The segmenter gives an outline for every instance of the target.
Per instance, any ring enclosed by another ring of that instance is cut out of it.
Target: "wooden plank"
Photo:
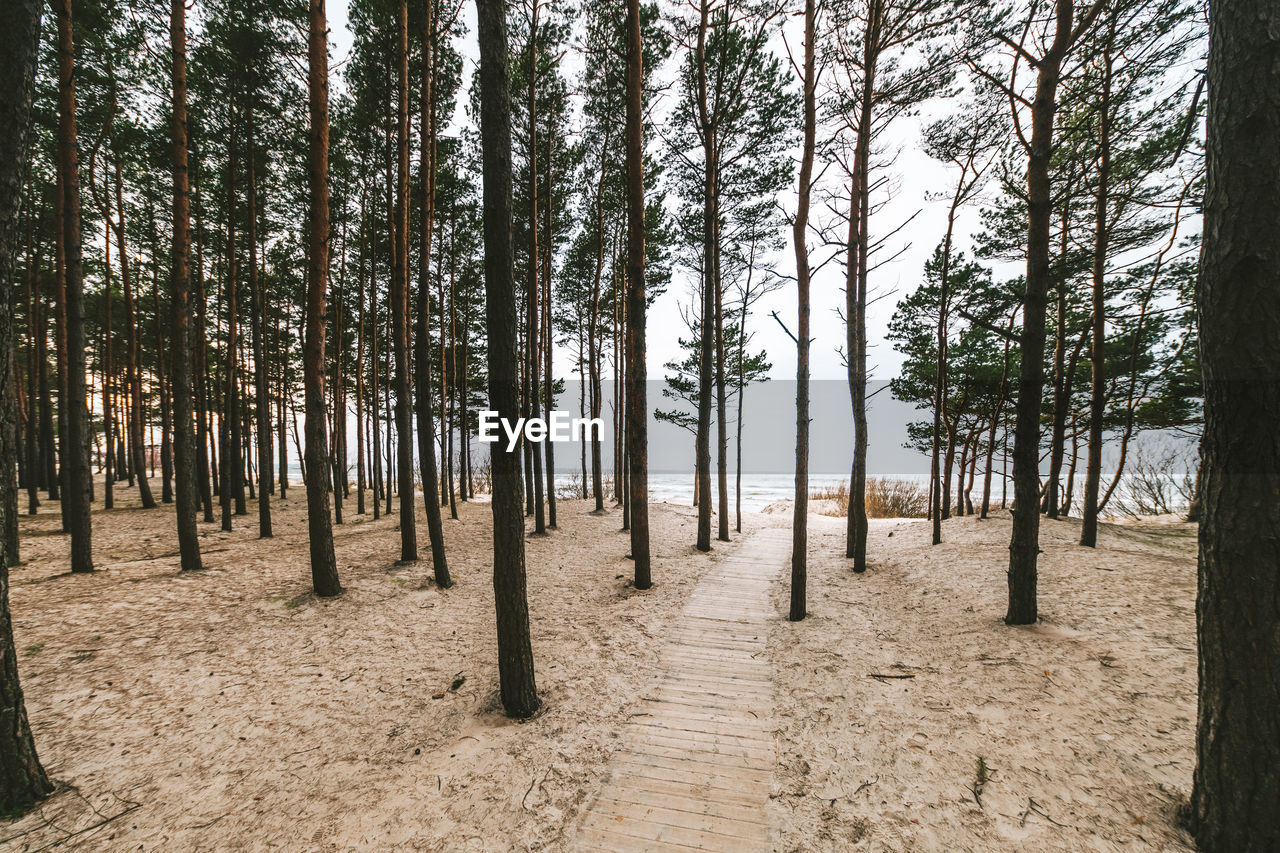
[[[768,623],[777,617],[771,599],[773,582],[786,566],[792,540],[784,530],[759,532],[711,570],[694,590],[660,654],[661,674],[633,713],[601,791],[591,805],[579,829],[576,849],[617,851],[666,850],[769,851],[772,845],[767,808],[778,758],[769,712],[773,700],[772,669],[767,656]]]
[[[729,853],[740,851],[769,849],[767,833],[748,835],[736,834],[732,835],[668,825],[629,815],[606,816],[592,811],[583,823],[584,827],[596,829],[606,829],[650,842],[673,843],[680,844],[704,851],[725,851]],[[651,847],[648,849],[663,849],[660,847]]]
[[[657,849],[674,853],[687,853],[687,851],[698,851],[700,848],[677,844],[669,841],[663,843],[660,848],[655,848],[654,843],[648,840],[593,827],[583,827],[580,831],[575,849],[587,853],[652,853]]]
[[[700,758],[713,758],[718,761],[729,762],[741,762],[743,766],[757,767],[771,770],[776,763],[776,750],[760,744],[739,744],[694,738],[688,733],[673,731],[637,731],[625,737],[624,742],[631,750],[653,754],[696,755]]]
[[[606,817],[621,817],[648,821],[672,827],[694,830],[748,840],[768,838],[768,826],[760,821],[761,816],[757,813],[754,820],[742,820],[646,803],[636,803],[602,796],[598,801],[600,807],[599,812]]]
[[[690,797],[695,796],[707,801],[745,805],[757,808],[763,808],[771,792],[771,787],[752,782],[728,782],[729,787],[725,787],[726,779],[719,775],[712,777],[694,771],[663,768],[637,762],[617,764],[610,778],[615,780],[616,784],[651,789],[657,786],[669,786],[690,791]]]

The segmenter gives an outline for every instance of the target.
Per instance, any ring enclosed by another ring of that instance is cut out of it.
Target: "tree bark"
[[[634,567],[635,589],[649,589],[652,584],[648,513],[646,345],[645,212],[643,161],[643,65],[639,0],[627,0],[626,134],[628,221],[627,287],[627,344],[626,433],[629,473],[630,541]]]
[[[538,418],[540,413],[539,390],[541,343],[539,301],[538,203],[537,110],[537,43],[539,0],[531,0],[531,11],[528,50],[527,106],[528,110],[528,190],[529,194],[528,243],[528,266],[526,316],[526,404],[530,418]],[[532,479],[535,535],[546,535],[546,523],[542,461],[542,442],[530,441],[528,445],[529,474]]]
[[[308,40],[310,234],[304,355],[304,391],[307,475],[306,481],[310,559],[314,592],[321,597],[335,596],[342,593],[335,562],[327,483],[323,473],[327,467],[327,455],[324,373],[325,322],[329,226],[328,167],[329,125],[328,108],[328,66],[325,0],[309,0],[309,25]]]
[[[1037,621],[1037,569],[1039,520],[1039,480],[1040,410],[1043,388],[1043,352],[1045,340],[1046,299],[1052,273],[1049,259],[1052,194],[1049,171],[1052,152],[1056,95],[1062,61],[1073,40],[1074,0],[1057,0],[1054,41],[1038,62],[1036,91],[1031,111],[1032,125],[1027,172],[1028,212],[1027,268],[1020,351],[1020,363],[1013,456],[1014,506],[1008,578],[1008,605],[1005,620],[1009,625],[1032,624]]]
[[[273,538],[270,500],[272,489],[272,442],[267,381],[267,367],[264,341],[265,329],[265,311],[262,285],[258,271],[258,225],[256,128],[251,110],[249,117],[247,156],[248,188],[247,194],[249,261],[249,283],[251,304],[252,344],[254,362],[255,420],[257,445],[259,538]]]
[[[505,4],[502,0],[477,0],[478,35],[480,53],[479,80],[481,133],[486,142],[482,149],[484,257],[488,335],[488,355],[490,408],[514,424],[520,408],[516,351],[516,302],[512,253],[512,215],[511,120]],[[501,699],[507,715],[518,718],[533,716],[539,707],[529,629],[519,448],[509,451],[502,442],[492,444],[491,459],[493,479],[494,581]]]
[[[12,292],[14,257],[23,183],[27,171],[29,121],[37,57],[41,4],[35,0],[18,0],[0,5],[0,219],[0,400],[12,396]],[[9,607],[8,558],[0,548],[0,816],[18,816],[50,793],[53,789],[38,758],[31,733],[21,689]],[[12,467],[15,454],[12,410],[5,410],[0,421],[0,475],[6,489],[16,489]],[[16,493],[13,507],[6,499],[0,502],[6,528],[9,514],[16,513]]]
[[[1111,163],[1111,105],[1112,61],[1110,49],[1104,50],[1102,88],[1099,106],[1098,142],[1099,168],[1095,216],[1096,220],[1092,288],[1091,375],[1089,435],[1082,517],[1081,546],[1096,547],[1098,527],[1099,497],[1106,402],[1105,272],[1110,228],[1108,222]],[[1114,35],[1114,17],[1108,31],[1109,37]]]
[[[1244,0],[1217,5],[1209,25],[1207,183],[1204,207],[1204,235],[1198,303],[1205,402],[1197,615],[1200,678],[1196,766],[1191,806],[1193,829],[1199,848],[1206,853],[1258,853],[1280,849],[1280,714],[1280,517],[1280,436],[1275,427],[1280,415],[1280,223],[1280,157],[1273,142],[1280,134],[1280,8],[1270,0]]]
[[[717,237],[715,224],[717,215],[714,204],[717,182],[716,165],[715,130],[709,111],[706,63],[706,47],[710,0],[701,0],[696,49],[698,126],[703,150],[703,223],[702,290],[700,326],[698,419],[695,444],[699,502],[696,548],[704,552],[711,550],[711,529],[710,434],[716,294],[718,280],[715,275],[714,259]]]
[[[192,420],[193,408],[190,368],[191,356],[190,307],[190,188],[188,174],[186,87],[186,33],[185,0],[171,0],[170,35],[172,71],[173,244],[172,248],[171,327],[172,392],[173,402],[177,532],[179,541],[180,563],[183,570],[202,569],[196,521],[196,510],[199,504],[196,477],[195,437]]]
[[[436,36],[433,12],[435,0],[426,0],[422,33],[423,49],[421,91],[421,108],[423,129],[420,154],[420,169],[423,183],[418,292],[418,333],[416,361],[419,451],[424,501],[432,556],[433,573],[438,586],[445,589],[452,586],[444,540],[436,459],[430,361],[430,303],[429,274],[435,205],[436,173],[436,111],[435,106]]]
[[[71,536],[71,572],[78,573],[93,572],[90,506],[91,476],[88,459],[89,424],[86,403],[86,342],[84,330],[84,289],[81,232],[79,169],[77,142],[71,0],[61,0],[58,7],[59,63],[59,158],[64,208],[62,237],[65,257],[66,303],[66,445],[63,449],[62,460],[67,469],[63,495],[64,517]]]
[[[792,231],[792,239],[797,273],[798,319],[796,340],[797,348],[796,449],[793,521],[793,541],[789,619],[798,622],[806,617],[809,426],[810,270],[807,246],[807,231],[811,200],[812,173],[816,147],[816,73],[815,60],[816,16],[815,0],[805,0],[803,107],[804,113],[803,144],[798,186],[798,204]]]
[[[397,40],[397,114],[396,137],[397,160],[393,263],[390,299],[395,376],[396,464],[401,502],[399,522],[402,563],[418,560],[416,528],[416,510],[413,500],[414,487],[413,450],[410,385],[408,313],[409,144],[408,87],[408,1],[400,0],[398,7]]]

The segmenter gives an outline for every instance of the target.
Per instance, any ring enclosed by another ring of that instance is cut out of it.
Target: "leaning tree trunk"
[[[1199,298],[1205,409],[1197,614],[1200,677],[1196,767],[1192,799],[1192,824],[1197,843],[1204,853],[1258,853],[1280,849],[1280,636],[1280,441],[1280,340],[1275,333],[1280,320],[1280,156],[1273,142],[1280,136],[1280,8],[1271,0],[1241,0],[1217,5],[1210,20],[1209,97],[1204,235]]]
[[[76,134],[73,37],[72,33],[71,0],[62,0],[58,8],[59,64],[59,168],[61,173],[64,209],[62,238],[65,256],[66,300],[66,339],[67,373],[64,383],[68,393],[66,400],[66,446],[61,457],[68,470],[64,483],[63,501],[66,511],[64,517],[71,536],[71,571],[76,573],[93,572],[90,513],[91,477],[88,460],[89,420],[86,406],[83,259],[82,255],[79,174]]]
[[[12,396],[12,304],[13,262],[22,188],[27,166],[29,120],[36,60],[41,4],[35,0],[13,0],[0,5],[0,400]],[[48,795],[53,789],[38,759],[27,717],[19,679],[8,597],[8,560],[0,548],[0,816],[17,816]],[[0,420],[0,473],[5,489],[13,488],[14,425],[8,408]],[[6,500],[0,503],[0,513],[17,512]]]
[[[305,477],[307,498],[310,559],[314,592],[320,596],[335,596],[341,593],[334,552],[327,480],[327,451],[324,379],[325,323],[329,228],[328,161],[329,129],[328,104],[328,66],[325,0],[309,0],[309,25],[308,40],[310,235],[304,350],[304,393],[307,473]]]
[[[512,212],[511,123],[505,5],[501,0],[476,0],[480,54],[479,81],[481,132],[486,144],[482,150],[484,247],[490,408],[513,424],[520,408],[516,349],[516,301],[512,255]],[[492,445],[492,504],[494,539],[494,581],[501,699],[507,715],[525,719],[535,713],[541,703],[537,694],[527,604],[523,509],[519,448],[509,451],[503,441]]]
[[[171,303],[171,388],[173,405],[177,528],[181,569],[194,570],[202,568],[196,521],[196,510],[200,502],[197,490],[195,436],[192,420],[193,404],[191,376],[190,293],[190,191],[188,172],[186,91],[186,41],[185,0],[171,0],[170,39],[172,54],[172,86],[173,229]]]

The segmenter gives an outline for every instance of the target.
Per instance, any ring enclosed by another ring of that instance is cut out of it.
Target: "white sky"
[[[945,202],[927,200],[926,195],[947,189],[951,178],[944,167],[921,152],[919,142],[922,119],[907,117],[891,130],[891,142],[901,152],[882,174],[895,178],[895,198],[873,217],[870,235],[873,241],[918,214],[885,249],[886,256],[907,245],[901,256],[871,273],[870,291],[873,301],[867,312],[869,350],[868,363],[874,379],[887,379],[898,374],[903,359],[884,338],[897,301],[917,287],[925,261],[941,238],[945,227]],[[814,379],[843,379],[846,375],[842,355],[847,332],[838,310],[844,305],[843,270],[835,261],[820,270],[811,283],[811,374]],[[677,337],[685,331],[678,305],[688,302],[693,280],[687,270],[676,270],[668,290],[651,308],[648,323],[648,362],[650,379],[661,379],[665,362],[681,358]],[[789,284],[759,301],[749,327],[755,332],[754,347],[768,351],[774,379],[795,377],[795,344],[770,316],[774,310],[794,330],[797,310],[795,284]],[[328,0],[332,65],[338,70],[354,43],[348,26],[348,0]],[[464,91],[477,58],[474,5],[468,3],[464,12],[467,34],[456,43],[467,64],[464,73]],[[976,210],[962,216],[957,233],[957,247],[971,255],[969,235],[977,224]],[[787,227],[788,244],[776,260],[778,271],[793,276],[795,265]],[[786,37],[795,50],[801,44],[802,22],[794,17],[787,20]],[[795,186],[779,195],[779,202],[790,215],[795,209]],[[571,367],[567,350],[556,357],[561,375]],[[945,113],[948,103],[931,104],[929,119]],[[811,217],[824,216],[816,194]],[[786,62],[785,49],[779,40],[774,47]],[[665,113],[665,105],[659,103],[654,110]],[[799,162],[798,146],[791,156]],[[827,174],[833,177],[839,170],[833,167]]]

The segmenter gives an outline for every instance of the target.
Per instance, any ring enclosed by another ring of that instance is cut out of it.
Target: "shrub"
[[[874,477],[868,477],[866,483],[866,513],[869,518],[922,518],[927,517],[929,507],[928,488],[910,480]],[[811,499],[831,501],[834,505],[832,514],[847,518],[849,502],[848,485],[841,484],[836,487],[816,491],[810,494]]]

